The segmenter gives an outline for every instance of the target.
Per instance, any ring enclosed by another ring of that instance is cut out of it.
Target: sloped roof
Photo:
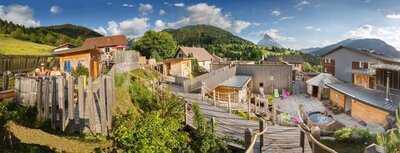
[[[251,76],[240,75],[237,75],[233,76],[227,80],[225,81],[221,84],[218,86],[222,86],[236,88],[242,88],[247,85],[247,83],[251,80]]]
[[[322,55],[320,56],[323,57],[332,53],[340,49],[344,48],[349,50],[355,52],[367,55],[375,58],[381,60],[391,62],[400,63],[400,58],[386,57],[386,55],[380,54],[377,53],[371,50],[372,51],[367,50],[357,49],[344,46],[339,46]]]
[[[208,51],[203,48],[193,47],[180,47],[180,49],[183,53],[184,55],[185,53],[185,56],[189,57],[190,55],[194,57],[193,58],[197,59],[199,61],[207,61],[214,60],[214,57],[209,53],[208,52]]]
[[[127,40],[126,36],[122,35],[113,35],[115,36],[111,36],[99,37],[89,38],[85,40],[82,46],[89,46],[104,47],[111,46],[122,45],[126,45],[128,44],[128,40]]]
[[[73,53],[87,51],[93,50],[96,48],[92,46],[80,46],[82,47],[78,47],[65,50],[60,51],[56,51],[51,54],[55,55],[59,55]]]
[[[342,82],[330,74],[326,73],[320,73],[320,74],[306,81],[307,86],[308,85],[317,86],[325,86],[326,84],[337,83]]]
[[[399,104],[400,98],[400,97],[395,95],[391,94],[392,102],[386,101],[385,98],[385,92],[378,90],[372,90],[360,87],[352,84],[346,83],[333,83],[331,84],[327,84],[327,86],[335,90],[345,94],[351,97],[371,106],[385,110],[391,112],[395,112],[395,111]]]
[[[295,56],[273,56],[265,58],[264,61],[277,63],[278,62],[283,62],[281,61],[288,62],[290,64],[299,64],[304,63],[304,58],[302,56],[298,55],[293,55]]]

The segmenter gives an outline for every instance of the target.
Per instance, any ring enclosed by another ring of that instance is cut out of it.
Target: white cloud
[[[239,20],[237,20],[233,22],[232,29],[235,33],[239,33],[244,29],[250,26],[251,24],[250,22]]]
[[[94,30],[102,34],[107,35],[115,35],[122,34],[126,35],[131,38],[135,38],[141,36],[145,31],[149,30],[148,18],[131,18],[133,19],[128,19],[118,23],[114,21],[109,21],[107,26],[106,28],[102,27],[95,28]]]
[[[34,19],[32,10],[29,6],[25,5],[21,5],[15,4],[17,5],[12,5],[6,6],[0,5],[0,19],[10,21],[16,24],[23,25],[29,27],[35,27],[40,26],[40,22]]]
[[[133,4],[129,4],[125,3],[121,5],[124,7],[130,7],[131,8],[135,6]]]
[[[184,7],[186,5],[183,3],[175,3],[174,6],[179,7]]]
[[[308,30],[321,31],[321,30],[322,29],[318,28],[311,26],[306,26],[305,29]]]
[[[166,28],[166,26],[165,22],[164,22],[161,20],[156,20],[154,26],[154,30],[159,31],[160,31]]]
[[[400,19],[400,14],[388,14],[387,13],[386,18],[391,19]]]
[[[160,9],[159,14],[160,16],[161,14],[161,16],[166,14],[166,11],[162,9]]]
[[[172,22],[167,24],[168,27],[177,28],[188,25],[192,25],[203,24],[211,25],[232,31],[238,33],[239,33],[244,29],[248,27],[251,23],[245,21],[237,20],[232,20],[228,14],[224,14],[221,9],[213,5],[209,5],[205,3],[198,3],[200,4],[193,5],[186,8],[188,12],[188,16],[184,17],[176,22]]]
[[[285,36],[281,34],[280,33],[278,29],[270,29],[266,31],[265,30],[264,35],[265,33],[267,34],[272,38],[276,40],[282,42],[284,41],[289,42],[293,42],[297,40],[293,37]]]
[[[99,28],[94,28],[93,30],[103,35],[107,35],[107,30],[103,27],[97,27]]]
[[[290,19],[294,19],[294,17],[292,16],[286,16],[279,18],[279,21],[290,20]]]
[[[255,26],[260,26],[261,24],[262,23],[254,22],[251,24]]]
[[[301,1],[294,6],[296,8],[299,10],[302,10],[304,6],[309,5],[310,5],[310,2],[306,0],[302,0],[304,1]]]
[[[350,31],[344,36],[347,38],[375,38],[380,39],[392,45],[398,49],[400,49],[400,34],[399,36],[400,31],[400,27],[393,26],[387,27],[379,27],[367,24],[361,26],[356,29]]]
[[[51,5],[50,12],[54,14],[60,13],[62,9],[58,6],[57,5],[53,5],[52,7]]]
[[[270,13],[275,16],[280,16],[281,14],[282,13],[278,10],[275,10]]]
[[[142,15],[146,15],[152,12],[153,10],[153,8],[151,4],[144,4],[140,3],[139,6],[138,10]]]

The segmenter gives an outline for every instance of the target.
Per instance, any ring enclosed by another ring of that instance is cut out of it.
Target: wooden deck
[[[244,141],[244,133],[245,129],[250,128],[253,130],[257,130],[259,126],[257,121],[247,120],[243,119],[236,115],[228,113],[228,111],[222,108],[214,106],[205,102],[202,102],[199,94],[176,93],[186,98],[184,99],[191,103],[197,103],[200,107],[202,111],[207,118],[215,117],[216,125],[216,131],[219,136],[224,137],[229,137],[240,141]],[[276,126],[269,125],[267,132],[264,136],[264,144],[262,152],[275,153],[301,153],[302,149],[300,146],[300,130],[296,127],[292,127]],[[307,142],[304,153],[311,153],[310,147]],[[254,148],[254,152],[259,152],[259,143],[258,141]],[[193,123],[189,114],[189,124]]]

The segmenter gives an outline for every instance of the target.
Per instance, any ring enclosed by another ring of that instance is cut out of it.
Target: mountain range
[[[284,47],[275,40],[267,34],[264,34],[263,39],[262,39],[256,44],[258,45],[266,47],[276,47],[280,48]]]
[[[301,50],[305,53],[309,53],[318,56],[320,56],[339,46],[342,46],[360,50],[369,50],[374,51],[375,54],[378,54],[387,57],[396,58],[400,58],[400,53],[397,49],[383,41],[379,39],[365,38],[367,39],[347,39],[334,44],[319,48],[313,48],[303,49]]]

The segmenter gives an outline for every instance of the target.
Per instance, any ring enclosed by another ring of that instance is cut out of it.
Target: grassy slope
[[[80,152],[85,153],[94,152],[96,148],[101,147],[103,147],[110,144],[104,143],[94,143],[84,142],[55,135],[47,133],[39,129],[34,129],[25,127],[17,124],[13,122],[9,122],[5,125],[8,130],[9,131],[19,139],[22,143],[29,144],[33,144],[42,146],[46,146],[57,152],[64,152],[71,153]]]
[[[0,54],[11,55],[50,55],[52,48],[54,48],[54,47],[46,45],[34,43],[33,42],[18,40],[4,35],[0,35]]]

